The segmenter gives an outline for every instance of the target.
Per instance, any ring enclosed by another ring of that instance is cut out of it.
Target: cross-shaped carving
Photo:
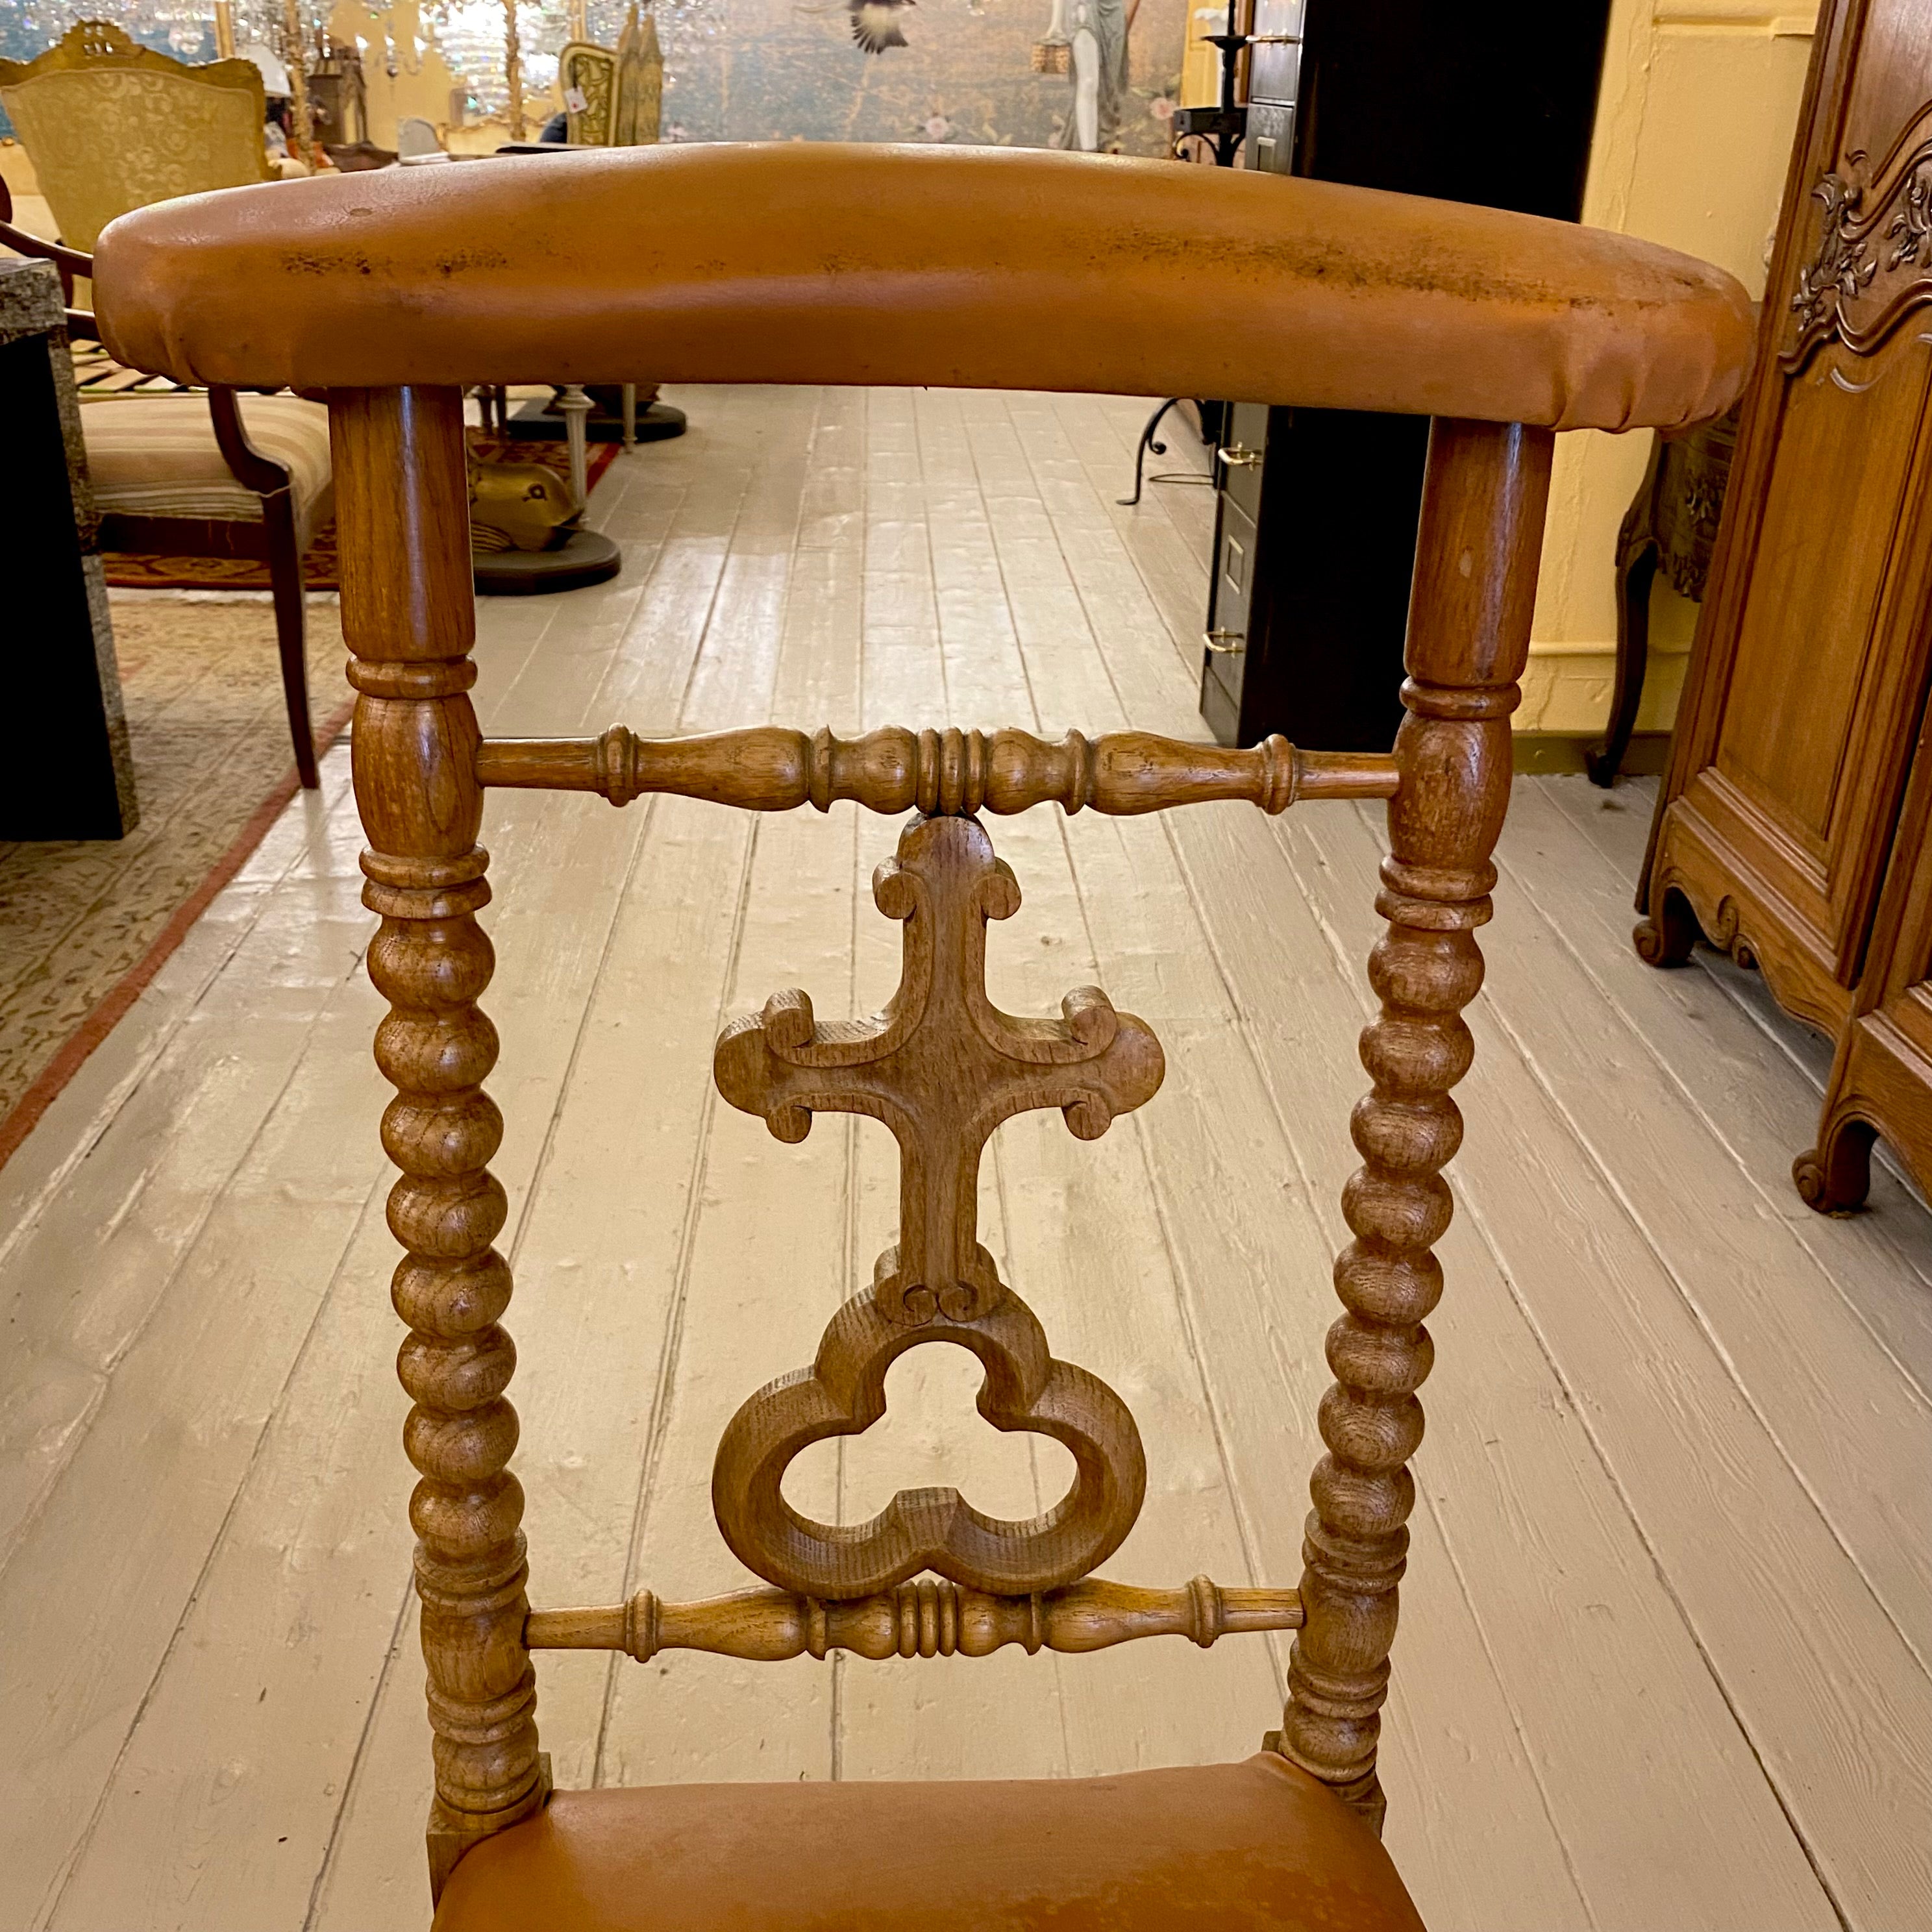
[[[976,1181],[983,1144],[1000,1122],[1024,1110],[1058,1106],[1076,1136],[1090,1140],[1156,1093],[1165,1072],[1162,1052],[1150,1028],[1089,986],[1066,994],[1060,1020],[1020,1019],[998,1011],[986,995],[986,922],[1010,916],[1021,904],[1018,884],[973,818],[914,819],[874,878],[874,901],[885,915],[904,922],[901,985],[882,1014],[861,1022],[815,1024],[808,997],[796,989],[772,996],[760,1015],[736,1021],[721,1034],[714,1055],[716,1085],[731,1105],[763,1117],[780,1140],[802,1141],[815,1112],[858,1112],[880,1120],[894,1132],[902,1154],[899,1240],[878,1258],[874,1298],[892,1319],[920,1326],[940,1312],[954,1322],[974,1321],[991,1311],[1004,1293],[992,1258],[976,1241]]]

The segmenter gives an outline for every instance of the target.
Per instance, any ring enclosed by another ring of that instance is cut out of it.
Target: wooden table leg
[[[1511,716],[1527,655],[1553,437],[1534,428],[1442,420],[1432,427],[1406,656],[1405,718],[1396,740],[1401,788],[1389,807],[1390,844],[1377,905],[1390,927],[1371,953],[1369,975],[1383,1006],[1360,1043],[1373,1090],[1354,1109],[1351,1126],[1364,1163],[1346,1185],[1343,1209],[1355,1239],[1337,1259],[1334,1279],[1346,1311],[1329,1330],[1327,1358],[1337,1378],[1318,1413],[1327,1454],[1312,1476],[1301,1590],[1306,1622],[1292,1651],[1289,1700],[1276,1748],[1332,1787],[1379,1831],[1384,1806],[1375,1760],[1414,1490],[1407,1463],[1424,1434],[1418,1389],[1430,1370],[1433,1347],[1422,1322],[1440,1297],[1442,1270],[1431,1250],[1451,1219],[1450,1192],[1439,1171],[1460,1144],[1462,1120],[1448,1091],[1468,1069],[1472,1044],[1460,1011],[1480,988],[1484,967],[1473,931],[1491,916],[1492,851],[1506,814],[1512,772]]]
[[[1601,748],[1586,756],[1586,770],[1592,782],[1606,789],[1614,783],[1633,736],[1647,674],[1650,594],[1660,558],[1654,515],[1658,486],[1666,447],[1662,438],[1655,436],[1646,474],[1620,526],[1616,564],[1618,627],[1616,680],[1606,739]]]

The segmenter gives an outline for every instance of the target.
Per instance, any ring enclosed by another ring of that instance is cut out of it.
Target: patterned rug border
[[[0,1123],[0,1168],[3,1168],[95,1049],[106,1039],[217,896],[236,876],[300,788],[292,762],[226,849],[173,914],[146,952],[87,1014]],[[332,746],[349,722],[355,704],[352,698],[322,718],[316,732],[318,758]]]

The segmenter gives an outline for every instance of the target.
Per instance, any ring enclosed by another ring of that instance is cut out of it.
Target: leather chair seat
[[[485,1840],[462,1859],[444,1890],[434,1932],[1420,1932],[1421,1923],[1388,1856],[1371,1831],[1321,1784],[1270,1753],[1241,1762],[1082,1779],[967,1783],[824,1782],[690,1786],[556,1793],[539,1816]]]

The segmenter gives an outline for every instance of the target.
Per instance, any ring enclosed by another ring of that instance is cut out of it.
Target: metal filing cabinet
[[[1439,0],[1255,0],[1248,61],[1246,166],[1576,219],[1580,210],[1610,0],[1568,0],[1560,8],[1445,8]],[[1220,742],[1247,745],[1278,730],[1300,744],[1335,749],[1387,749],[1399,721],[1402,653],[1427,432],[1424,419],[1234,404],[1219,448],[1216,538],[1203,652],[1200,710]]]
[[[1249,114],[1246,165],[1252,170],[1280,173],[1291,172],[1294,122],[1302,47],[1303,26],[1306,0],[1256,0],[1247,53]]]

